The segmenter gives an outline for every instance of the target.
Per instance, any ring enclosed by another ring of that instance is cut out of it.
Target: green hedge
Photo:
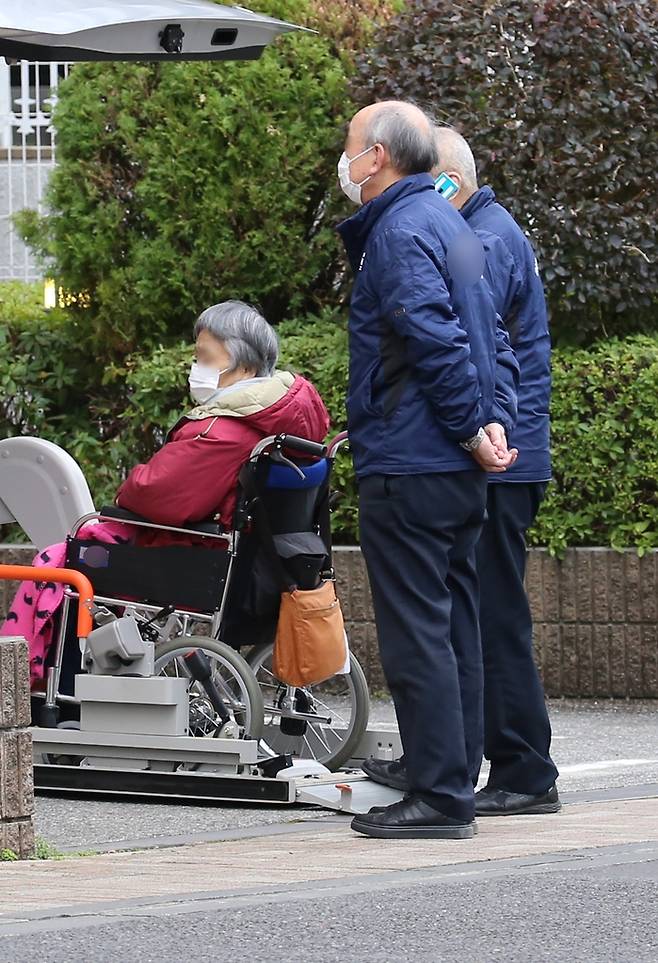
[[[597,343],[589,349],[557,348],[553,356],[552,445],[555,477],[531,535],[531,544],[547,546],[554,554],[561,554],[567,547],[588,545],[637,548],[641,552],[658,546],[658,446],[656,442],[656,403],[658,396],[658,337],[640,336]],[[281,327],[284,361],[311,377],[323,394],[336,428],[345,427],[344,399],[347,371],[347,340],[345,328],[329,317],[306,324],[303,329],[289,323]],[[347,497],[336,520],[343,540],[356,541],[357,535],[356,493],[352,473],[341,464],[338,478]]]
[[[658,396],[658,337],[636,336],[597,343],[589,349],[556,350],[553,363],[552,439],[555,478],[532,535],[534,544],[546,545],[558,553],[573,545],[610,545],[615,548],[637,546],[641,551],[658,546],[658,447],[656,443],[656,408]]]
[[[343,147],[344,125],[359,104],[395,97],[411,98],[427,107],[440,121],[458,126],[472,142],[482,181],[489,181],[533,239],[546,287],[556,342],[586,344],[601,337],[651,331],[658,301],[658,182],[653,149],[658,113],[654,64],[658,58],[658,4],[644,0],[585,0],[573,4],[550,0],[471,0],[467,3],[422,0],[258,0],[259,11],[316,28],[318,33],[294,33],[278,39],[254,63],[79,63],[59,89],[53,121],[57,129],[57,166],[49,179],[44,212],[26,211],[15,218],[23,237],[68,292],[87,296],[70,309],[84,317],[84,334],[96,351],[122,357],[151,344],[182,337],[204,305],[235,296],[259,303],[273,324],[345,302],[350,283],[335,223],[353,210],[336,183],[336,163]]]
[[[193,353],[187,342],[128,357],[120,366],[89,355],[81,345],[80,322],[59,311],[45,312],[40,305],[41,289],[3,284],[0,291],[0,435],[39,434],[63,446],[82,464],[97,504],[112,498],[121,477],[135,462],[148,457],[186,406],[186,370]],[[655,438],[655,413],[658,390],[658,337],[638,336],[599,343],[588,349],[558,349],[554,352],[553,443],[555,476],[531,539],[558,554],[571,545],[635,546],[641,551],[658,546],[658,449]],[[343,316],[325,309],[320,315],[281,323],[282,363],[310,377],[324,396],[336,432],[345,426],[344,402],[347,377],[347,337]],[[349,456],[343,455],[337,466],[338,487],[346,494],[334,520],[339,542],[355,542],[357,535],[356,493]]]

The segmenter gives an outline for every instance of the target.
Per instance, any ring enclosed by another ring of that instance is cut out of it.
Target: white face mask
[[[359,153],[352,158],[348,157],[345,151],[342,153],[337,166],[337,172],[341,188],[346,196],[354,203],[358,205],[362,205],[362,186],[371,178],[371,174],[359,183],[352,182],[350,174],[350,167],[351,163],[368,152],[373,149],[374,145]]]
[[[220,369],[194,362],[191,366],[188,380],[192,399],[199,404],[205,404],[219,389],[221,376],[230,370],[230,368]]]

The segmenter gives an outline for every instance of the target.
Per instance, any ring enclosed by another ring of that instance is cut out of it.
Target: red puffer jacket
[[[183,420],[174,430],[170,439],[147,463],[136,465],[118,491],[117,504],[156,523],[176,526],[208,519],[218,514],[225,528],[230,527],[236,500],[238,473],[256,444],[265,437],[283,432],[320,442],[325,438],[329,425],[328,413],[315,387],[303,378],[288,376],[291,385],[280,399],[263,408],[253,403],[232,414]]]

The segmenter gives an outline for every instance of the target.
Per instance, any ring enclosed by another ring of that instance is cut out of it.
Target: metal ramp
[[[312,805],[347,813],[367,812],[373,805],[387,805],[402,798],[401,792],[373,783],[358,767],[360,761],[371,755],[381,758],[393,758],[401,752],[399,736],[394,730],[367,731],[353,762],[355,768],[332,773],[314,760],[293,759],[291,764],[269,775],[271,760],[259,759],[256,741],[180,736],[138,736],[121,733],[93,732],[70,729],[32,728],[36,792],[128,798],[143,797],[212,804],[235,802],[269,805]],[[70,761],[75,764],[56,764],[52,757]]]

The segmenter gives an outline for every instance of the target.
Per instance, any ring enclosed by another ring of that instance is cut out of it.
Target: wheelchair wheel
[[[239,653],[224,643],[206,637],[183,636],[167,640],[156,647],[155,673],[176,677],[188,677],[181,664],[182,658],[193,649],[200,649],[208,658],[212,668],[212,678],[222,697],[244,736],[260,740],[264,729],[264,710],[262,693],[252,670]],[[190,700],[190,734],[202,736],[216,735],[219,727],[219,720],[200,684],[190,679],[188,689]]]
[[[273,644],[254,647],[247,659],[261,688],[265,706],[265,726],[262,740],[276,754],[292,753],[303,758],[313,758],[334,772],[352,757],[366,730],[369,716],[369,690],[362,668],[354,655],[350,653],[351,671],[346,675],[339,675],[317,685],[295,689],[295,709],[306,714],[314,714],[321,718],[316,722],[309,720],[305,727],[296,718],[284,719],[284,726],[305,728],[299,735],[282,732],[281,701],[287,692],[287,687],[276,678],[272,671]]]

